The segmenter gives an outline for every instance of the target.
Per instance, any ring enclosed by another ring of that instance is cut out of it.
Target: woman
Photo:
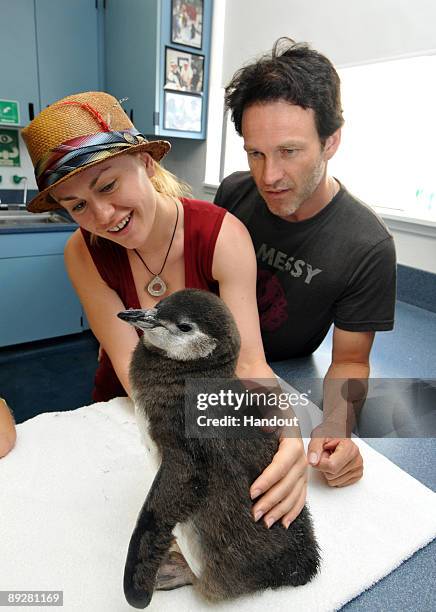
[[[89,92],[70,96],[44,109],[22,132],[31,156],[40,193],[28,205],[29,211],[36,212],[65,208],[80,227],[71,237],[65,248],[65,263],[73,285],[82,303],[92,330],[102,348],[93,399],[99,401],[130,393],[128,371],[131,354],[139,339],[136,331],[116,317],[117,313],[128,308],[151,308],[165,295],[185,287],[197,287],[217,292],[233,313],[241,335],[241,351],[236,374],[243,378],[273,378],[274,374],[266,363],[262,346],[256,302],[256,259],[248,232],[239,220],[212,204],[182,198],[184,187],[157,163],[171,148],[166,141],[147,141],[134,127],[114,97],[102,92]],[[253,506],[255,521],[263,517],[268,527],[280,518],[286,527],[296,518],[304,505],[306,490],[306,460],[301,439],[283,439],[273,461],[253,484],[250,491],[252,499],[267,491]]]

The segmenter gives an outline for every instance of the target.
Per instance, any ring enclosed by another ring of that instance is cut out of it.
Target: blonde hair
[[[167,170],[157,162],[154,162],[155,175],[150,179],[155,189],[160,193],[178,198],[183,197],[188,197],[192,196],[192,192],[190,186],[186,183],[177,178],[174,174]]]
[[[192,192],[190,186],[185,182],[177,178],[174,174],[167,170],[161,165],[158,162],[154,161],[154,166],[155,174],[150,179],[151,182],[156,191],[162,194],[178,198],[192,196]],[[98,244],[98,236],[91,233],[90,236],[90,242],[92,246]]]

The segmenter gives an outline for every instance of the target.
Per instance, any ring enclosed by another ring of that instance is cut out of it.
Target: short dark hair
[[[276,41],[271,52],[252,63],[243,67],[235,73],[225,90],[225,101],[226,109],[230,110],[236,131],[242,136],[242,113],[248,106],[282,100],[306,109],[310,108],[314,110],[316,127],[320,140],[324,144],[327,137],[334,133],[344,122],[342,114],[339,76],[330,60],[320,53],[314,50],[306,43],[297,43],[290,38],[282,37]]]

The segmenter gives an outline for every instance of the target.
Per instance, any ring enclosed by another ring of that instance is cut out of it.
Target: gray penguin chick
[[[130,381],[136,409],[146,417],[150,437],[156,444],[161,457],[161,465],[139,515],[130,541],[124,573],[124,592],[129,605],[144,609],[151,600],[159,567],[170,546],[176,524],[191,521],[200,538],[204,567],[201,577],[194,579],[194,587],[208,600],[217,601],[272,587],[303,585],[313,578],[319,569],[320,557],[309,512],[306,506],[286,530],[279,521],[269,529],[261,522],[255,522],[251,513],[253,503],[248,493],[251,484],[271,461],[278,448],[278,438],[230,439],[199,439],[185,436],[185,411],[184,404],[185,380],[193,378],[218,378],[235,379],[235,370],[240,348],[240,337],[232,315],[222,300],[212,293],[194,288],[175,292],[151,309],[123,311],[117,315],[144,332],[134,352],[130,367]]]

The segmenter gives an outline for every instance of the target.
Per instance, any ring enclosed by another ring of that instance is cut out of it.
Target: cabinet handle
[[[33,103],[29,103],[28,106],[29,115],[29,119],[31,122],[34,118],[34,105]]]
[[[133,123],[134,123],[133,118],[133,109],[130,109],[130,114],[129,112],[130,118],[130,119],[132,122]]]

